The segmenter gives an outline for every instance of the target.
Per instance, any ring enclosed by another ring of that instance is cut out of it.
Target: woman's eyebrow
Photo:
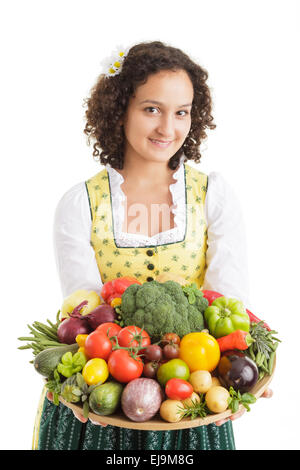
[[[144,100],[139,103],[140,104],[147,103],[151,103],[159,105],[163,105],[164,104],[158,101],[152,100]],[[184,104],[180,106],[178,106],[178,108],[190,106],[192,106],[192,103],[187,103],[189,104]]]

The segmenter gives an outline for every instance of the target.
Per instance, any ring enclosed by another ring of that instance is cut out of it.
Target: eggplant
[[[253,360],[247,356],[236,351],[227,351],[221,358],[218,367],[218,376],[222,385],[228,388],[231,386],[237,391],[242,393],[247,392],[257,383],[259,374],[257,366]]]

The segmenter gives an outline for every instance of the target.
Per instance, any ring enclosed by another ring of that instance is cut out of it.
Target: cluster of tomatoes
[[[179,336],[174,333],[170,333],[163,335],[159,344],[151,344],[151,339],[148,333],[144,330],[136,326],[121,327],[117,324],[108,322],[100,325],[91,333],[87,335],[77,335],[76,340],[79,346],[79,350],[83,352],[88,360],[82,372],[84,378],[88,385],[96,384],[107,379],[109,374],[116,380],[122,383],[127,383],[136,378],[143,376],[150,378],[155,378],[159,367],[163,364],[171,360],[179,357],[179,349],[180,340]]]
[[[122,383],[127,383],[132,380],[141,376],[143,372],[144,365],[142,357],[143,348],[151,344],[151,340],[147,332],[135,326],[121,327],[117,324],[108,322],[100,325],[93,332],[88,335],[77,335],[76,340],[80,348],[78,349],[83,352],[88,360],[82,372],[84,378],[88,385],[93,385],[106,380],[109,374],[118,381]]]

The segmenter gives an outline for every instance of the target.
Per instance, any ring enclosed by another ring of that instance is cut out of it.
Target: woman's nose
[[[175,129],[174,119],[172,115],[170,114],[166,114],[162,115],[159,121],[157,131],[167,139],[169,139],[173,138],[174,134],[174,127]]]

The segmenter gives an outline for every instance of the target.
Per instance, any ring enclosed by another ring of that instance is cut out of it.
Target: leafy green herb
[[[252,404],[256,402],[256,397],[252,394],[247,392],[242,394],[238,391],[236,392],[233,387],[230,387],[229,392],[230,396],[228,399],[228,405],[232,412],[233,413],[237,412],[239,408],[240,403],[241,404],[246,408],[247,412],[251,411],[250,410],[249,404]]]
[[[58,365],[57,368],[58,372],[64,376],[68,378],[75,374],[76,373],[81,371],[86,363],[86,358],[84,354],[80,351],[76,352],[74,355],[69,351],[62,356],[61,361]]]
[[[207,407],[205,400],[204,394],[200,394],[200,401],[195,400],[191,400],[191,405],[183,407],[178,407],[178,410],[179,408],[181,414],[181,418],[189,417],[192,419],[190,420],[197,418],[195,417],[200,417],[204,418],[205,417],[209,414],[209,410]]]
[[[53,373],[53,379],[47,381],[46,386],[46,387],[49,391],[53,393],[53,403],[58,406],[59,404],[59,396],[61,392],[61,386],[62,386],[59,373],[58,372],[56,368]]]

